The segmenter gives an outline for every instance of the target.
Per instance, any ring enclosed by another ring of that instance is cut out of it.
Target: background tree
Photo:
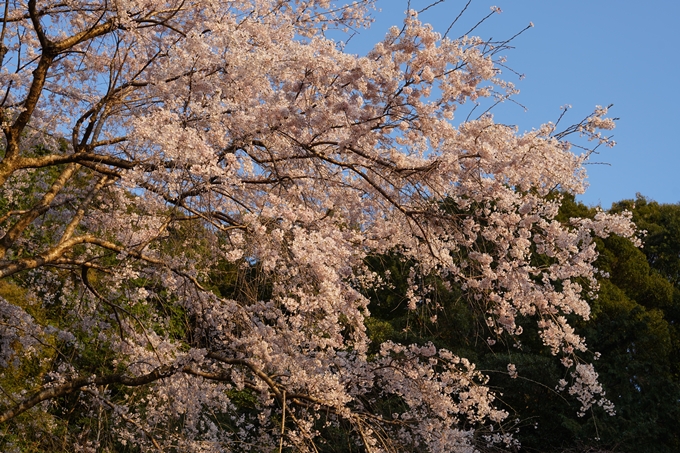
[[[573,409],[549,389],[529,382],[508,381],[504,388],[525,384],[525,391],[505,391],[518,409],[519,419],[536,421],[536,429],[526,429],[518,435],[526,449],[539,451],[595,448],[626,452],[672,452],[677,450],[680,442],[675,427],[680,419],[680,388],[676,369],[678,344],[674,342],[674,296],[677,286],[655,267],[651,250],[646,250],[652,235],[643,236],[644,247],[639,248],[625,238],[611,237],[598,241],[599,258],[596,265],[605,274],[599,278],[601,287],[598,297],[592,304],[592,319],[586,323],[574,322],[578,332],[587,338],[589,348],[602,354],[596,364],[604,388],[616,407],[616,417],[610,417],[593,410],[580,420],[569,416]],[[536,366],[518,367],[520,374],[549,387],[549,376],[560,371],[547,365],[545,352]],[[620,212],[625,208],[630,209],[638,226],[645,230],[644,221],[651,210],[644,199],[635,202],[625,201],[614,204],[609,212]],[[598,211],[575,202],[567,196],[558,219],[565,222],[574,217],[594,217]],[[523,408],[516,396],[522,393],[533,400]],[[677,206],[652,204],[664,211],[673,211]],[[673,244],[662,244],[656,238],[651,242],[670,249]],[[668,228],[672,229],[672,222],[667,222]],[[665,240],[673,241],[668,234]],[[667,228],[657,225],[660,230]]]
[[[498,404],[511,414],[507,421],[516,423],[523,450],[544,452],[600,450],[630,452],[672,452],[678,449],[677,423],[680,418],[680,390],[677,371],[678,346],[675,315],[677,288],[654,265],[659,249],[671,250],[676,236],[671,233],[676,205],[662,205],[639,198],[635,201],[623,201],[615,204],[611,211],[632,210],[636,222],[654,232],[644,236],[645,246],[641,250],[626,238],[612,237],[597,241],[600,252],[597,265],[605,275],[599,277],[601,287],[597,299],[592,302],[592,319],[587,322],[571,319],[576,331],[587,338],[589,349],[598,352],[597,366],[603,386],[616,406],[617,416],[611,417],[594,407],[582,418],[572,417],[578,406],[555,390],[555,383],[563,377],[564,371],[530,326],[523,332],[520,348],[513,346],[519,340],[506,334],[499,337],[485,323],[485,312],[476,304],[461,303],[465,296],[455,285],[447,289],[433,281],[433,303],[419,305],[413,310],[407,310],[408,268],[390,256],[371,259],[371,265],[378,273],[392,275],[395,285],[371,293],[369,334],[375,341],[428,341],[471,359],[490,377],[489,386],[503,390]],[[575,202],[572,195],[563,198],[557,220],[567,225],[572,218],[595,217],[599,211]],[[514,372],[509,372],[508,361],[514,364]],[[673,266],[672,260],[668,259],[664,268]],[[654,248],[647,249],[647,243],[654,244]]]
[[[366,57],[347,54],[325,35],[326,29],[365,26],[368,0],[338,7],[325,0],[285,1],[45,2],[5,2],[1,32],[2,130],[0,228],[0,336],[2,449],[60,450],[75,444],[82,450],[245,451],[312,450],[341,430],[350,451],[470,451],[475,446],[513,446],[512,436],[501,428],[508,413],[495,407],[487,377],[470,360],[431,343],[371,341],[365,330],[371,323],[368,293],[391,284],[372,269],[366,259],[391,254],[408,269],[405,293],[408,310],[433,304],[433,283],[460,290],[460,302],[481,311],[495,334],[519,338],[525,326],[565,365],[563,386],[584,413],[594,405],[609,407],[581,338],[567,318],[588,318],[597,287],[595,237],[634,235],[629,216],[602,213],[564,223],[556,219],[562,198],[555,191],[582,192],[584,156],[572,155],[568,138],[575,132],[597,144],[609,142],[597,130],[614,127],[603,108],[559,134],[551,123],[523,135],[487,115],[455,124],[456,109],[466,102],[514,92],[512,85],[499,79],[495,60],[508,45],[474,38],[444,39],[409,11],[402,27],[393,27]]]

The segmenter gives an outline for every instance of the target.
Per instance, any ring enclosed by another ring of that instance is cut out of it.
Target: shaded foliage
[[[668,453],[680,450],[680,381],[678,372],[680,348],[677,318],[680,296],[676,271],[680,266],[680,216],[680,205],[661,205],[639,197],[635,202],[623,201],[613,205],[612,212],[630,209],[640,228],[648,231],[642,248],[635,247],[630,240],[615,236],[596,240],[600,256],[597,263],[605,278],[600,278],[599,296],[592,301],[590,321],[573,320],[579,333],[587,337],[590,354],[599,353],[596,368],[608,396],[616,406],[616,416],[609,416],[597,407],[581,418],[574,418],[577,406],[567,393],[556,391],[555,382],[568,377],[559,362],[538,339],[538,332],[525,329],[521,343],[507,335],[498,337],[485,325],[485,307],[459,302],[463,294],[453,285],[448,291],[439,283],[429,295],[432,300],[409,311],[405,293],[409,267],[392,255],[368,259],[372,269],[392,277],[392,285],[371,293],[369,333],[376,341],[395,340],[434,343],[474,360],[490,377],[490,385],[503,393],[498,398],[512,416],[507,428],[516,430],[524,451],[537,452],[556,451],[585,451],[591,448],[634,453],[651,452]],[[573,197],[566,195],[558,219],[565,224],[575,217],[594,217],[598,210],[574,201]],[[519,375],[513,378],[507,370],[508,361],[516,366]],[[432,323],[430,318],[437,313],[437,323]]]

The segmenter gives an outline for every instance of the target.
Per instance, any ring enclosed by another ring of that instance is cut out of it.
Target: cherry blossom
[[[550,122],[524,134],[485,115],[465,121],[457,113],[467,104],[517,91],[499,76],[496,49],[477,37],[444,38],[411,12],[364,56],[349,54],[327,36],[329,30],[368,26],[369,0],[341,6],[317,0],[42,2],[19,0],[5,5],[2,23],[0,87],[3,137],[0,165],[0,277],[16,287],[31,286],[31,304],[0,297],[0,367],[8,373],[22,361],[36,360],[38,370],[21,391],[0,394],[0,423],[12,423],[24,413],[37,414],[62,396],[74,396],[93,413],[107,411],[116,442],[165,451],[273,451],[284,447],[313,452],[325,426],[344,427],[365,451],[474,451],[478,442],[513,444],[508,433],[479,436],[501,426],[508,413],[498,408],[487,378],[468,359],[429,344],[380,343],[375,354],[364,324],[371,315],[366,288],[389,284],[389,276],[371,272],[365,258],[390,252],[413,264],[408,295],[412,308],[429,300],[421,277],[434,275],[463,291],[468,302],[483,308],[493,335],[522,336],[521,317],[537,323],[543,343],[563,361],[573,379],[560,385],[581,402],[583,412],[596,403],[610,408],[593,367],[578,355],[588,349],[565,317],[574,314],[586,320],[597,291],[595,238],[614,234],[632,238],[636,232],[627,213],[558,222],[561,194],[585,191],[583,166],[589,155],[571,153],[570,134],[609,144],[600,131],[614,127],[605,107],[560,134]],[[97,451],[97,438],[82,438],[81,451]],[[86,360],[92,348],[102,353],[96,366]],[[379,409],[385,400],[395,401],[393,414]],[[55,424],[46,411],[38,420]],[[507,364],[513,378],[523,371]],[[241,410],[244,397],[252,411]]]

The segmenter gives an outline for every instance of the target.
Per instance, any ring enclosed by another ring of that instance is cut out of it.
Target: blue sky
[[[509,71],[504,71],[503,78],[514,83],[521,92],[514,98],[528,110],[509,102],[492,111],[500,122],[518,125],[521,132],[559,118],[561,105],[570,104],[572,108],[563,122],[569,124],[577,122],[590,113],[595,105],[613,105],[611,116],[620,118],[613,132],[617,147],[604,149],[591,160],[604,163],[587,166],[590,187],[579,199],[587,204],[608,208],[612,202],[633,197],[638,192],[654,200],[665,203],[680,203],[680,148],[677,135],[680,131],[680,29],[680,0],[472,0],[471,4],[448,36],[458,37],[490,12],[490,6],[499,6],[503,12],[492,16],[471,34],[484,38],[507,39],[533,22],[534,26],[513,41],[515,49],[506,51],[508,67],[526,76],[521,80]],[[401,24],[408,0],[378,0],[375,24],[351,39],[347,51],[361,53],[382,38],[390,26]],[[468,0],[446,0],[419,15],[421,20],[444,32]],[[433,2],[428,0],[411,0],[411,8],[419,10]]]

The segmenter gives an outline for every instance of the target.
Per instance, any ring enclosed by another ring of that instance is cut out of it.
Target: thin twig
[[[283,396],[282,397],[282,412],[281,433],[279,451],[279,453],[282,453],[283,449],[283,443],[285,428],[286,403],[286,393],[285,388],[282,392]]]

